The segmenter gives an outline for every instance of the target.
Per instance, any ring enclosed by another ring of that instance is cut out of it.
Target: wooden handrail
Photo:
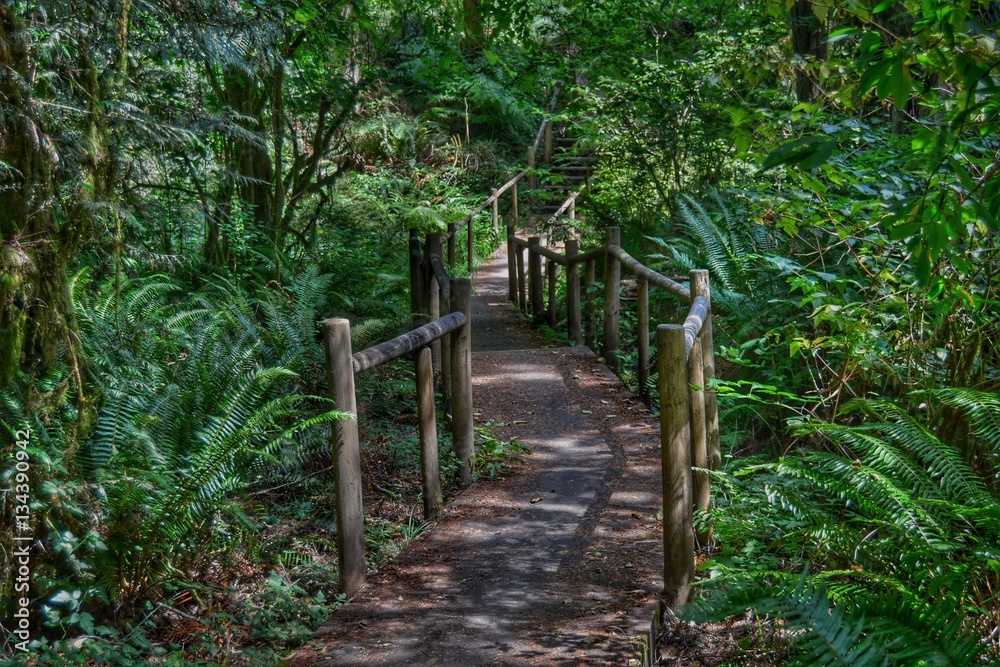
[[[611,245],[607,248],[607,252],[613,255],[627,268],[635,274],[647,280],[652,284],[686,301],[691,302],[691,293],[688,288],[644,266],[636,260],[619,246]]]
[[[529,250],[533,250],[542,256],[547,258],[560,265],[564,266],[568,266],[568,263],[566,255],[560,254],[542,246],[533,244],[528,246]]]
[[[441,293],[441,300],[446,304],[450,304],[451,280],[447,273],[442,259],[439,255],[433,254],[429,258],[434,275],[439,285]]]
[[[551,120],[547,118],[543,120],[535,139],[530,149],[536,153],[541,144],[544,134],[546,127],[551,121]]]
[[[696,339],[701,332],[704,324],[708,317],[709,309],[709,302],[705,297],[699,296],[693,299],[689,312],[683,324],[685,335],[685,346],[686,354],[690,356],[693,345]]]
[[[404,356],[433,342],[461,328],[466,322],[466,316],[460,312],[454,312],[395,338],[364,350],[352,355],[352,366],[355,374],[374,368]]]
[[[495,192],[476,208],[468,214],[458,223],[456,228],[447,233],[442,235],[442,240],[446,241],[453,236],[466,225],[471,223],[475,216],[482,212],[508,190],[529,174],[527,169],[520,172],[499,188]]]
[[[560,208],[556,210],[548,220],[548,224],[554,224],[560,216],[564,214],[566,210],[575,204],[576,200],[582,192],[582,190],[578,190],[578,191],[571,193],[560,207]]]
[[[583,253],[568,258],[569,265],[592,261],[603,258],[606,253],[606,249],[603,245]]]

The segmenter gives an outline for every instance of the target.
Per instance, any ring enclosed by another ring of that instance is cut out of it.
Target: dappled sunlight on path
[[[586,349],[551,348],[507,302],[506,259],[502,254],[480,272],[473,301],[473,361],[475,414],[478,424],[492,423],[494,434],[505,440],[515,436],[533,451],[518,474],[499,480],[478,482],[446,507],[441,519],[377,575],[317,633],[317,639],[295,656],[294,665],[626,665],[633,655],[633,639],[650,620],[662,570],[661,535],[656,516],[660,504],[658,432],[650,416]]]

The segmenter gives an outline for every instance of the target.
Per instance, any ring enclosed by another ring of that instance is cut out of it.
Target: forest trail
[[[473,302],[473,397],[477,424],[493,423],[495,436],[516,439],[532,448],[524,467],[504,479],[477,482],[445,507],[440,521],[415,540],[395,561],[378,573],[291,660],[292,666],[319,665],[632,665],[642,631],[648,629],[662,585],[662,533],[657,518],[661,496],[658,423],[587,348],[552,348],[507,301],[507,258],[502,248],[477,274]]]

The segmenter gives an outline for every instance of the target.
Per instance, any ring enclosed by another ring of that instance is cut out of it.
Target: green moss
[[[16,371],[19,365],[23,348],[26,325],[26,317],[22,304],[18,305],[18,297],[20,293],[20,285],[16,274],[6,273],[0,276],[0,387],[5,386]]]

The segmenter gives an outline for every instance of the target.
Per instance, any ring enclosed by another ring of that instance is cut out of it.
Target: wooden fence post
[[[529,182],[529,188],[532,192],[532,197],[537,186],[536,181],[535,168],[536,170],[536,148],[534,146],[529,147],[528,156]]]
[[[575,221],[576,217],[576,200],[574,199],[570,204],[568,211],[568,216],[571,221]]]
[[[546,264],[547,290],[547,321],[550,327],[555,329],[558,318],[558,305],[556,293],[557,289],[557,275],[558,267],[557,263],[547,258]]]
[[[464,486],[470,485],[473,480],[472,460],[474,453],[471,352],[471,281],[467,279],[452,279],[451,284],[452,311],[465,313],[466,321],[465,325],[451,334],[452,374],[452,412],[453,448],[459,460],[458,470],[460,483]]]
[[[518,286],[517,269],[515,253],[517,252],[518,248],[514,240],[515,236],[515,227],[512,225],[507,225],[507,252],[508,274],[508,300],[516,306],[518,302]]]
[[[425,292],[428,306],[427,310],[430,321],[438,319],[441,314],[440,296],[441,291],[430,260],[431,255],[441,255],[441,241],[439,233],[428,233],[425,240],[424,249],[424,271],[423,276],[426,281]],[[432,351],[433,367],[436,371],[441,369],[441,346],[439,341],[435,341],[431,347]]]
[[[518,282],[518,299],[517,304],[522,313],[527,313],[527,285],[524,261],[524,249],[522,246],[515,244],[516,252],[516,262]]]
[[[468,265],[468,271],[470,276],[472,275],[474,263],[474,219],[469,219],[468,223],[467,237],[468,259],[467,263]]]
[[[491,188],[491,196],[493,199],[491,207],[492,223],[492,228],[495,233],[499,230],[499,201],[496,188]]]
[[[440,345],[440,375],[438,383],[441,395],[441,401],[443,417],[446,421],[450,420],[451,372],[451,336],[445,336],[438,341]],[[442,293],[440,304],[440,317],[451,313],[450,286],[449,281],[449,294]]]
[[[708,270],[695,270],[690,273],[692,299],[700,295],[710,303],[701,335],[701,343],[703,362],[703,375],[706,437],[708,456],[708,468],[714,470],[721,469],[721,455],[719,439],[719,424],[716,392],[708,387],[715,377],[715,368],[713,322],[711,304],[711,291]],[[705,536],[706,542],[711,542],[712,536],[711,531]],[[711,497],[709,488],[708,502],[710,507]]]
[[[572,261],[579,251],[579,240],[571,238],[566,241],[567,268],[566,272],[567,290],[567,312],[569,341],[573,346],[582,344],[579,272],[579,263]]]
[[[533,321],[537,324],[542,322],[544,317],[544,298],[542,278],[541,255],[534,249],[540,245],[540,236],[533,236],[528,239],[529,245],[528,253],[529,261],[529,281],[532,316]]]
[[[512,197],[512,222],[515,229],[519,224],[519,206],[518,183],[515,181],[511,187]]]
[[[614,255],[608,252],[605,257],[605,287],[603,353],[606,365],[617,374],[619,370],[618,356],[619,344],[620,316],[620,296],[621,274],[620,262]],[[613,245],[620,245],[620,227],[606,227],[606,247]]]
[[[657,327],[658,365],[660,401],[662,476],[663,487],[664,595],[668,604],[676,608],[686,603],[694,574],[694,547],[692,526],[691,459],[685,340],[683,325],[663,324]]]
[[[584,288],[585,306],[585,345],[590,349],[597,352],[596,335],[595,312],[596,308],[594,291],[594,287],[596,279],[596,261],[591,259],[586,261],[585,266]]]
[[[456,263],[456,247],[457,225],[456,223],[448,223],[448,230],[447,262],[450,269],[454,270]]]
[[[689,412],[691,447],[691,463],[693,467],[709,469],[705,415],[705,403],[702,338],[696,337],[689,353],[687,367],[689,402]],[[709,478],[706,473],[692,470],[692,491],[694,504],[698,509],[707,511],[710,507],[711,501]],[[708,531],[699,531],[698,536],[699,546],[705,546],[710,536]]]
[[[430,348],[425,348],[417,352],[416,368],[417,411],[420,442],[420,463],[423,491],[424,519],[428,521],[436,519],[441,511],[442,497],[438,456],[438,443],[436,413],[434,402],[432,356]]]
[[[649,306],[649,285],[647,280],[641,277],[637,279],[638,292],[637,296],[638,344],[638,378],[640,398],[648,408],[651,402],[648,384],[650,367],[650,355],[649,351],[650,333],[649,327],[650,323]]]
[[[359,442],[350,332],[350,324],[347,319],[333,318],[323,322],[329,393],[337,409],[352,416],[332,422],[332,434],[334,445],[334,463],[336,482],[335,494],[336,498],[338,559],[340,592],[351,598],[364,583],[366,570],[364,536],[364,523]]]
[[[417,229],[409,229],[409,273],[411,304],[411,317],[415,323],[418,315],[424,311],[422,302],[423,288],[422,282],[423,272],[420,259],[420,244]]]

